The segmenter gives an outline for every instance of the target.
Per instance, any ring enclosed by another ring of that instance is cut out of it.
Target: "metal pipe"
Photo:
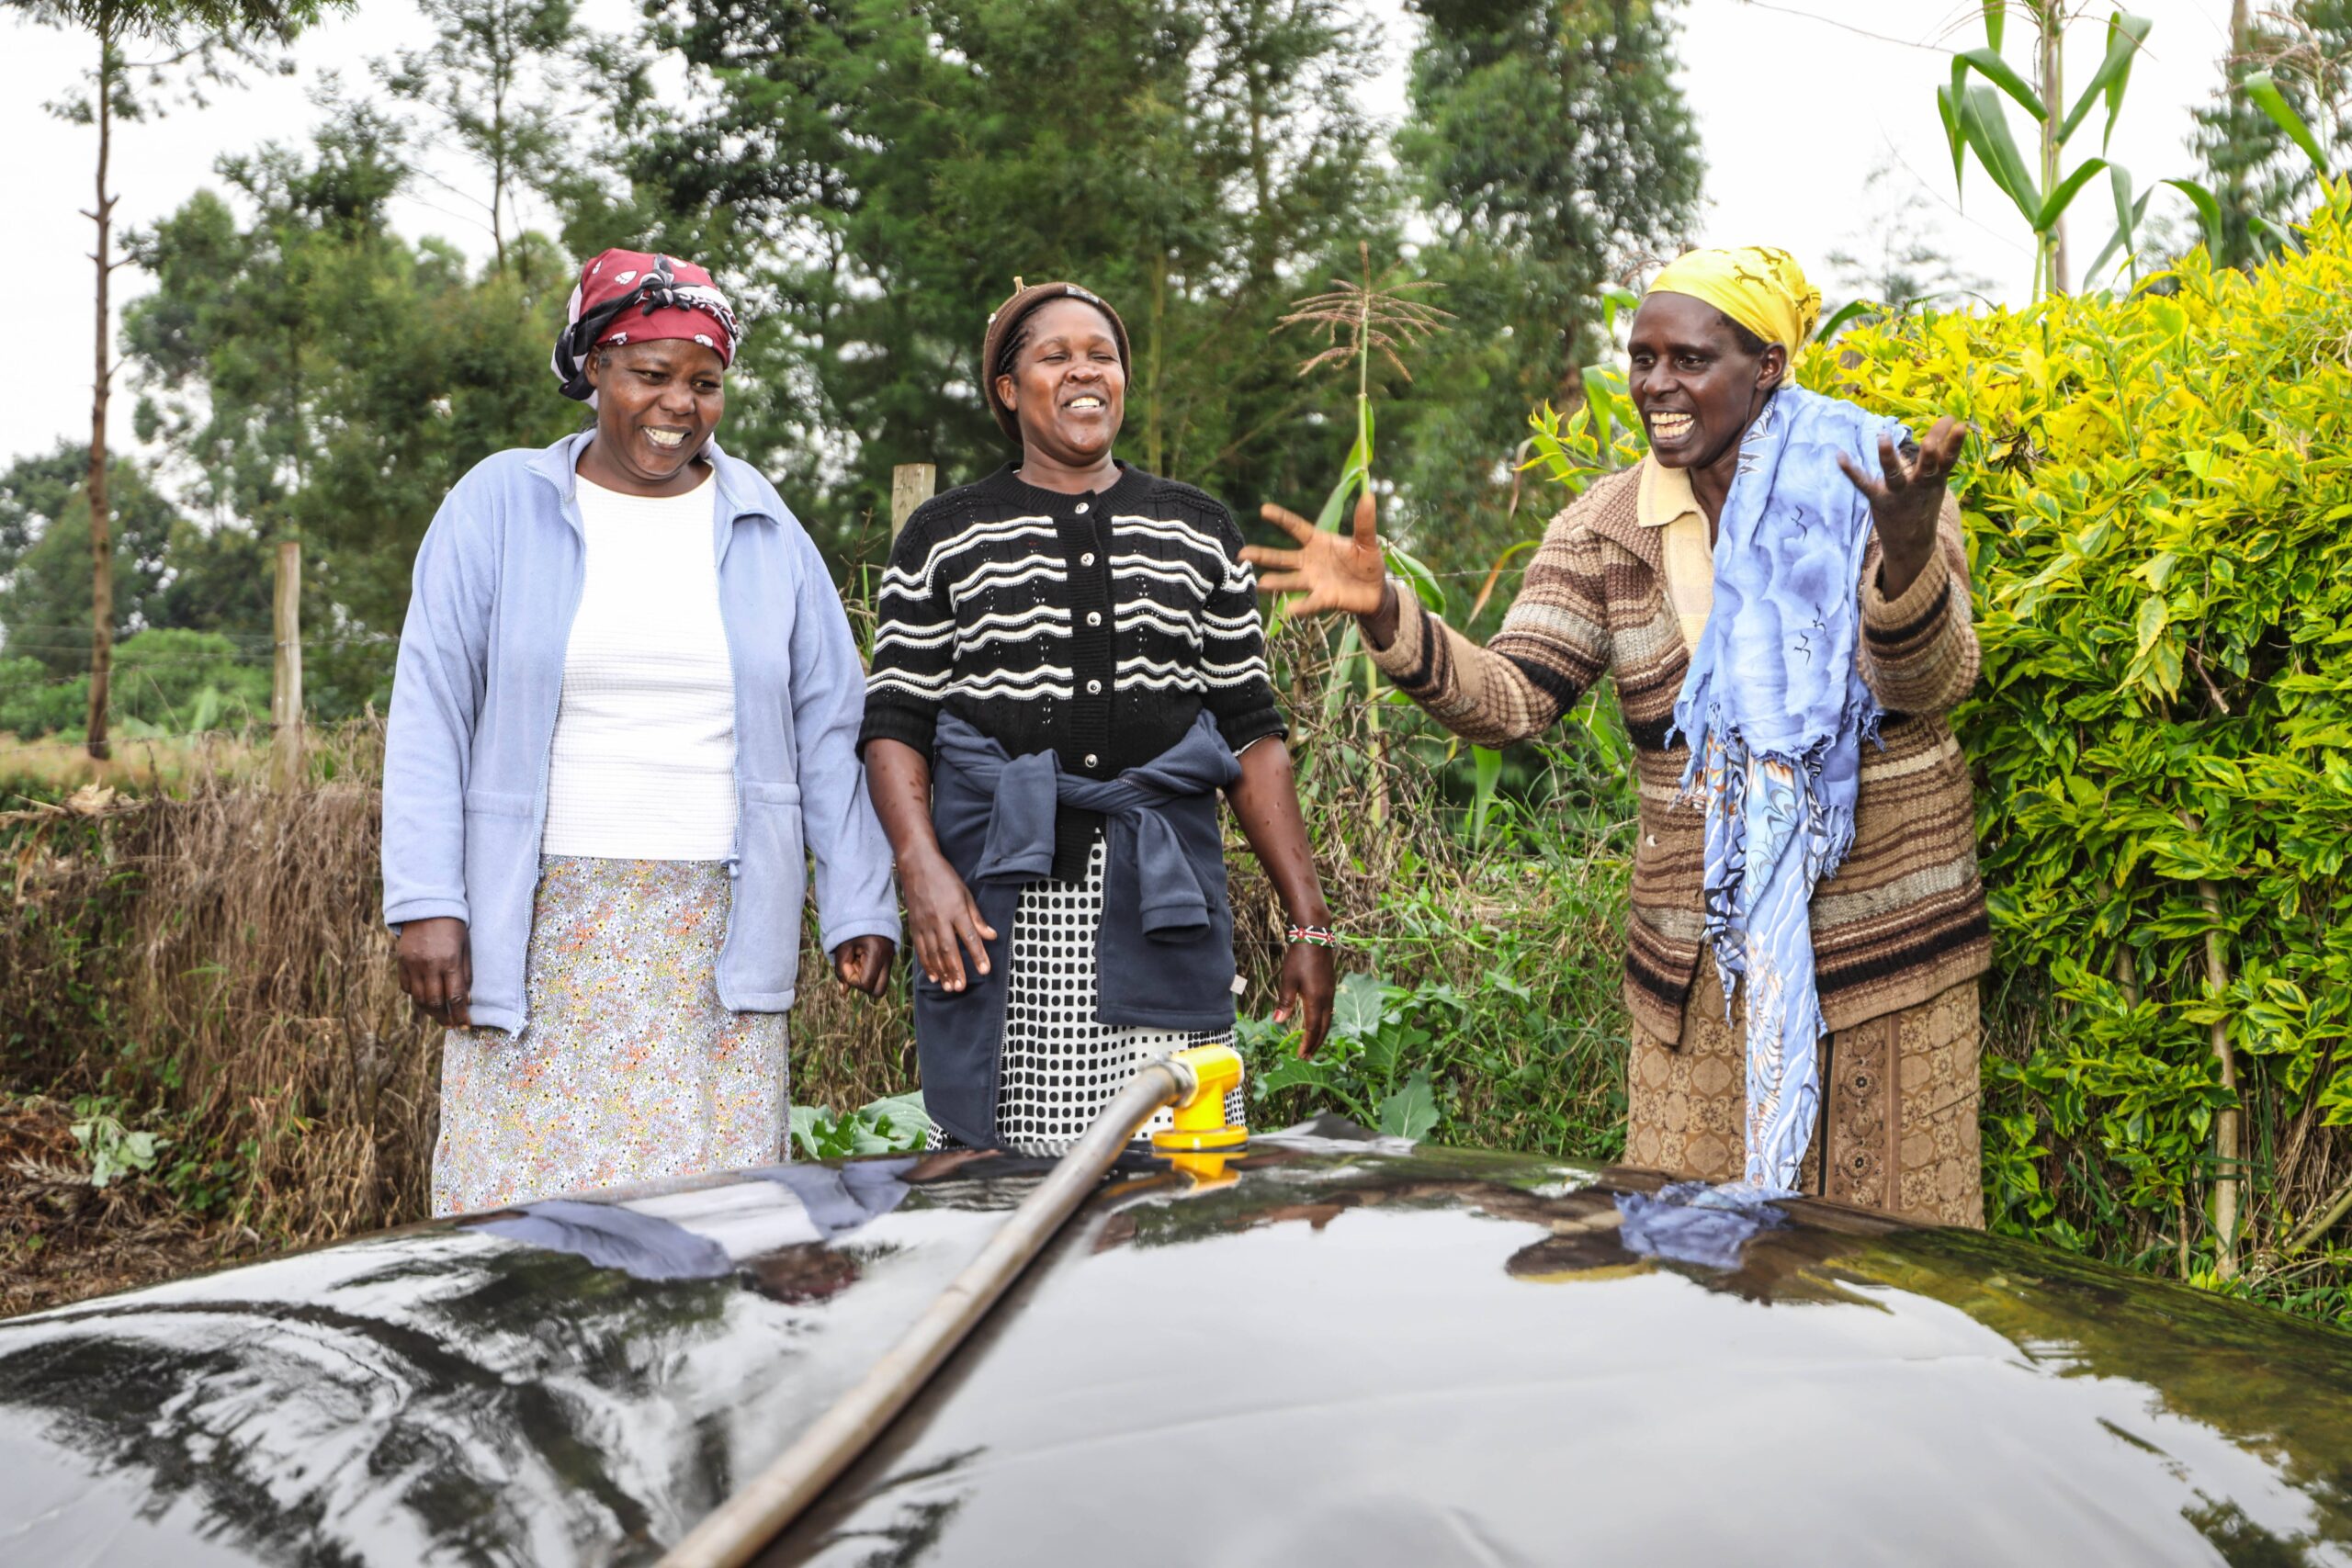
[[[1196,1077],[1187,1064],[1173,1060],[1150,1063],[1119,1091],[1054,1168],[890,1350],[775,1461],[699,1523],[660,1559],[659,1568],[737,1568],[764,1548],[839,1476],[898,1416],[1097,1185],[1137,1131],[1158,1110],[1193,1092]]]

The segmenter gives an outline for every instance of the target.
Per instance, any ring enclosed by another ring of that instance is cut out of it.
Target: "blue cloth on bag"
[[[1729,1003],[1740,981],[1747,983],[1746,1163],[1741,1186],[1758,1195],[1790,1195],[1821,1102],[1817,1044],[1826,1031],[1816,993],[1809,906],[1815,885],[1836,872],[1853,842],[1861,741],[1874,738],[1883,711],[1860,671],[1860,577],[1871,526],[1868,502],[1838,465],[1840,453],[1875,474],[1880,434],[1907,440],[1904,426],[1849,403],[1791,387],[1776,392],[1743,439],[1737,473],[1718,521],[1713,609],[1674,708],[1674,728],[1692,750],[1683,787],[1702,795],[1706,813],[1703,886],[1706,928]]]
[[[732,1272],[733,1264],[720,1244],[667,1220],[616,1205],[556,1198],[524,1205],[515,1213],[483,1221],[475,1229],[522,1244],[573,1254],[599,1267],[617,1269],[644,1280],[667,1281],[723,1278]]]
[[[809,1220],[827,1242],[860,1228],[897,1208],[910,1190],[903,1178],[917,1161],[910,1158],[852,1161],[838,1167],[811,1164],[792,1164],[752,1169],[742,1174],[787,1188],[798,1198]]]
[[[1179,742],[1154,759],[1106,781],[1065,773],[1052,750],[1012,758],[1002,746],[949,709],[940,715],[934,740],[933,816],[943,852],[967,885],[997,939],[989,944],[990,972],[978,976],[967,956],[965,991],[950,994],[918,972],[915,982],[916,1034],[927,1111],[951,1135],[973,1146],[992,1146],[1012,932],[1023,886],[1051,876],[1057,816],[1063,806],[1100,813],[1105,820],[1104,910],[1096,940],[1099,1023],[1211,1032],[1234,1024],[1232,919],[1227,891],[1216,793],[1239,778],[1239,762],[1206,711]]]

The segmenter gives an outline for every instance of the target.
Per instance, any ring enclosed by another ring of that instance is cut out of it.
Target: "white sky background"
[[[1948,49],[1981,43],[1978,0],[1689,0],[1679,9],[1684,91],[1697,116],[1708,168],[1702,243],[1776,243],[1794,252],[1823,282],[1832,249],[1871,251],[1890,197],[1862,198],[1868,175],[1883,162],[1933,201],[1932,239],[1968,272],[1996,280],[1991,297],[2018,302],[2029,290],[2031,258],[2022,219],[1975,169],[1963,212],[1956,202],[1933,89],[1949,76]],[[95,131],[57,121],[40,107],[73,87],[90,51],[83,39],[9,18],[0,28],[0,231],[13,256],[20,304],[9,373],[0,377],[0,465],[88,432],[92,225],[78,214],[91,204]],[[308,98],[322,72],[338,71],[352,93],[370,84],[369,61],[424,41],[424,26],[405,0],[364,0],[356,14],[331,20],[297,44],[297,73],[217,94],[209,107],[118,128],[113,175],[119,230],[151,223],[209,182],[215,159],[277,139],[299,142],[320,116]],[[2160,177],[2195,173],[2186,144],[2191,109],[2211,96],[2226,43],[2229,0],[2132,0],[2130,7],[2155,21],[2110,151],[2145,186]],[[413,237],[436,232],[480,256],[489,250],[488,230],[459,198],[424,185],[395,206],[395,223]],[[1392,68],[1374,87],[1370,107],[1393,121],[1403,110],[1403,63],[1417,25],[1396,0],[1359,0],[1384,26]],[[2077,270],[2102,247],[2113,223],[2104,182],[2094,181],[2077,200],[2071,238]],[[2086,82],[2102,51],[2104,6],[2086,6],[2067,56],[2068,80]],[[614,31],[632,23],[627,0],[586,0],[582,21]],[[119,382],[109,422],[115,440],[129,443],[133,389]],[[147,287],[135,268],[115,275],[117,307]],[[2097,152],[2098,117],[2078,136],[2069,159]],[[445,164],[438,172],[469,191],[480,185],[460,164]],[[2017,24],[2008,56],[2024,72],[2027,28]]]

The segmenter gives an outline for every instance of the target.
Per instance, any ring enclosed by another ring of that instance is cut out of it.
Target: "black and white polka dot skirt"
[[[1012,934],[997,1126],[1001,1143],[1022,1153],[1058,1156],[1073,1144],[1114,1095],[1148,1062],[1195,1045],[1232,1043],[1232,1032],[1198,1032],[1104,1025],[1097,1021],[1096,936],[1103,913],[1104,845],[1098,838],[1082,884],[1044,880],[1023,890]],[[1238,1089],[1227,1097],[1228,1120],[1242,1120],[1243,1098]],[[1148,1128],[1168,1127],[1170,1113],[1163,1109]]]

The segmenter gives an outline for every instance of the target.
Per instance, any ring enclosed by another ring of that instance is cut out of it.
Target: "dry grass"
[[[232,1189],[217,1194],[236,1222],[282,1242],[308,1243],[421,1213],[434,1121],[437,1048],[394,985],[389,938],[378,917],[378,802],[370,779],[380,755],[380,733],[364,725],[337,734],[314,760],[314,783],[280,795],[243,782],[250,753],[228,753],[214,773],[192,765],[176,792],[110,800],[85,793],[84,810],[19,815],[13,863],[13,908],[0,983],[50,1020],[48,1038],[20,1042],[6,1066],[17,1087],[115,1093],[166,1114],[182,1131],[181,1157],[232,1166]]]
[[[28,799],[49,799],[93,784],[127,792],[163,793],[184,791],[195,783],[257,782],[266,772],[268,760],[267,739],[241,731],[220,730],[186,736],[116,739],[108,761],[94,761],[81,742],[54,739],[23,739],[0,729],[0,811],[21,806]]]

